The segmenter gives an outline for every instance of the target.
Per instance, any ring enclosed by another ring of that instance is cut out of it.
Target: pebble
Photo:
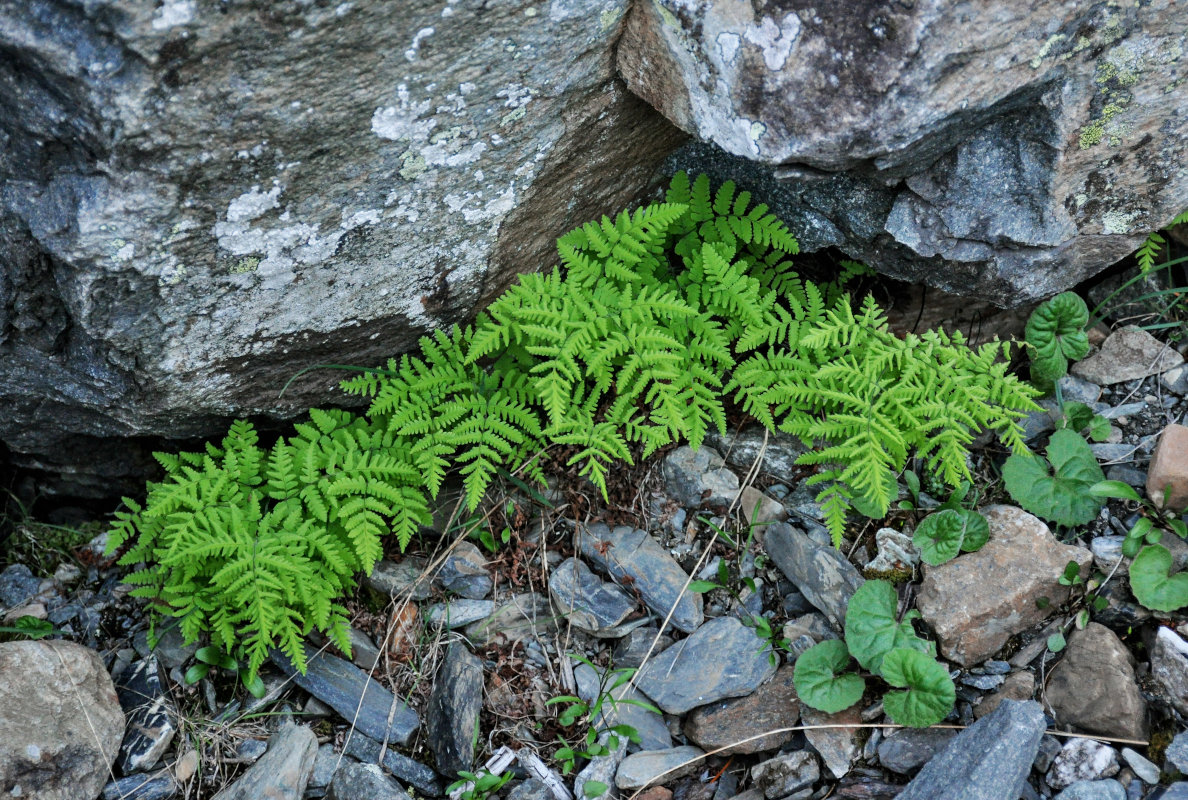
[[[548,588],[554,607],[578,629],[599,637],[620,638],[625,632],[621,627],[637,607],[636,600],[616,584],[602,581],[579,559],[571,557],[554,569],[549,577]],[[629,626],[636,627],[647,622],[646,617],[640,616]]]
[[[1121,443],[1090,443],[1090,448],[1096,458],[1099,462],[1115,464],[1133,462],[1136,445]]]
[[[526,592],[514,595],[501,605],[487,618],[473,623],[465,628],[466,637],[477,646],[487,645],[499,640],[510,642],[545,637],[558,630],[556,616],[546,596],[533,592]]]
[[[328,787],[327,796],[331,800],[410,800],[408,795],[395,780],[388,776],[375,764],[350,763],[344,765],[338,769]]]
[[[1148,784],[1155,784],[1159,783],[1160,771],[1158,766],[1134,750],[1125,746],[1121,751],[1122,758],[1141,781]]]
[[[33,575],[27,566],[18,563],[6,567],[0,574],[0,605],[9,608],[25,605],[37,595],[40,587],[40,580]]]
[[[707,474],[719,471],[725,466],[725,459],[713,448],[704,446],[696,450],[687,446],[681,446],[672,451],[663,462],[661,471],[664,478],[667,493],[682,506],[696,508],[701,506],[703,493],[706,489],[704,479]],[[738,484],[735,476],[735,491]]]
[[[1006,676],[1000,688],[992,694],[986,696],[974,707],[973,712],[975,719],[979,719],[986,715],[991,713],[1000,705],[1002,701],[1007,699],[1019,701],[1030,700],[1035,694],[1035,678],[1033,674],[1025,669]]]
[[[929,729],[903,729],[894,731],[886,735],[878,747],[879,762],[883,767],[900,774],[907,774],[924,765],[949,743],[958,733],[952,730]]]
[[[608,750],[606,754],[592,758],[574,778],[574,794],[576,798],[603,797],[614,793],[612,788],[615,784],[615,777],[619,767],[626,755],[628,741],[626,737],[615,735],[616,745],[612,750],[610,746],[612,732],[604,731],[598,738],[598,743]],[[605,794],[588,795],[586,791],[587,782],[594,782],[606,786]]]
[[[1114,748],[1090,739],[1072,738],[1065,743],[1046,774],[1046,782],[1054,790],[1061,790],[1079,781],[1094,781],[1116,775],[1120,768]]]
[[[1112,737],[1146,740],[1148,733],[1146,704],[1137,685],[1133,658],[1126,647],[1113,631],[1096,622],[1090,622],[1086,627],[1071,634],[1063,658],[1052,671],[1046,690],[1045,697],[1059,724],[1071,724],[1080,730]]]
[[[416,601],[426,600],[432,592],[432,584],[426,573],[427,561],[414,557],[407,557],[401,563],[384,560],[377,562],[371,573],[365,580],[365,584],[374,591],[395,598],[409,598]]]
[[[429,767],[390,748],[383,750],[382,766],[395,777],[404,783],[412,786],[421,794],[432,797],[443,795],[443,789],[435,771]],[[344,751],[347,755],[366,763],[378,763],[382,748],[380,743],[356,731],[347,738]],[[329,784],[329,776],[325,782]]]
[[[1185,358],[1146,331],[1134,326],[1128,326],[1114,332],[1103,342],[1100,351],[1071,366],[1072,375],[1103,386],[1141,378],[1166,371],[1183,363]]]
[[[122,674],[116,688],[121,706],[128,720],[127,730],[116,762],[123,773],[147,771],[153,768],[172,742],[176,731],[175,721],[176,715],[172,702],[165,694],[160,678],[158,660],[154,655],[135,663]]]
[[[812,786],[820,777],[820,770],[817,757],[807,750],[799,750],[789,753],[783,753],[753,766],[750,773],[754,785],[762,790],[764,797],[773,800],[790,797],[801,790]]]
[[[434,580],[436,584],[466,599],[479,600],[485,599],[492,591],[493,581],[487,568],[487,560],[472,542],[462,541],[446,556]]]
[[[426,621],[433,626],[439,626],[449,629],[456,629],[488,618],[494,613],[495,603],[490,600],[478,600],[457,599],[446,602],[433,604],[427,607],[424,612]]]
[[[1158,629],[1150,655],[1150,671],[1156,694],[1168,702],[1180,713],[1188,715],[1188,643],[1166,626],[1162,626]]]
[[[615,777],[615,785],[621,790],[634,790],[643,788],[653,781],[658,780],[664,783],[670,783],[679,778],[699,771],[705,767],[701,757],[705,753],[700,749],[689,745],[662,750],[639,752],[626,757],[620,764]]]
[[[826,767],[835,778],[841,778],[848,774],[855,759],[861,750],[861,740],[868,729],[857,727],[863,722],[862,713],[856,706],[830,714],[802,705],[801,714],[801,724],[808,727],[804,732],[806,738],[820,756]],[[817,727],[813,726],[847,726],[843,727]]]

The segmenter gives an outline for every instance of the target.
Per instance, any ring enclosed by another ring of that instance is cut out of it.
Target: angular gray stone
[[[765,532],[764,547],[779,568],[812,604],[826,615],[832,625],[841,630],[844,625],[845,613],[850,597],[865,580],[836,548],[818,544],[799,530],[783,522],[768,526]]]
[[[762,762],[751,768],[751,777],[756,787],[762,790],[764,796],[770,800],[788,797],[801,790],[812,786],[821,777],[817,757],[806,749],[788,753],[784,753]]]
[[[1058,794],[1054,800],[1126,800],[1126,792],[1122,785],[1116,780],[1108,779],[1107,780],[1079,781],[1069,786]]]
[[[1070,724],[1083,731],[1111,737],[1146,740],[1148,735],[1147,708],[1136,681],[1133,658],[1127,648],[1111,630],[1091,621],[1085,628],[1070,635],[1063,659],[1052,670],[1044,696],[1059,725]]]
[[[637,608],[635,600],[623,589],[612,583],[605,582],[597,576],[579,559],[571,557],[556,567],[549,576],[549,593],[555,608],[577,628],[599,637],[620,638],[625,632],[622,627],[626,620]],[[640,616],[629,626],[636,627],[646,622],[648,618]]]
[[[148,646],[148,631],[139,631],[132,642],[138,654],[147,658],[150,653],[154,653],[166,671],[181,667],[188,663],[201,644],[196,641],[186,645],[179,625],[165,623],[158,630],[159,638],[154,649]]]
[[[995,712],[984,717],[962,732],[939,754],[926,764],[899,796],[899,800],[1002,800],[1007,797],[1018,798],[1029,773],[1045,728],[1043,713],[1039,704],[1033,701],[1021,702],[1006,700]]]
[[[235,782],[215,795],[214,800],[258,800],[263,797],[272,800],[298,800],[302,797],[313,769],[318,750],[317,738],[308,727],[287,722],[270,738],[267,752],[244,772]]]
[[[175,713],[171,699],[165,694],[161,683],[157,657],[151,656],[133,664],[122,674],[116,685],[117,694],[128,724],[117,762],[121,772],[126,773],[147,771],[153,768],[172,742],[176,732]]]
[[[865,735],[865,729],[857,727],[865,721],[856,706],[831,714],[814,709],[806,705],[801,708],[801,724],[806,727],[805,736],[816,751],[833,777],[839,779],[846,776],[861,750],[861,740]]]
[[[486,619],[494,613],[495,603],[490,600],[479,600],[457,599],[442,603],[436,603],[424,609],[424,615],[427,623],[433,626],[441,626],[448,629],[459,628]]]
[[[947,745],[957,735],[956,731],[940,729],[902,729],[888,733],[879,744],[878,751],[879,763],[887,769],[900,774],[909,774],[930,760]]]
[[[439,796],[443,794],[443,788],[435,771],[431,768],[390,748],[383,750],[382,766],[402,783],[413,786],[421,793],[427,796]],[[344,749],[347,754],[364,763],[378,763],[382,748],[380,743],[356,731],[348,738]]]
[[[1074,738],[1065,742],[1046,774],[1045,779],[1048,785],[1054,790],[1060,790],[1079,781],[1093,781],[1117,775],[1120,768],[1116,751],[1108,745],[1088,739]]]
[[[604,702],[599,724],[606,727],[623,724],[633,727],[640,736],[639,748],[643,750],[664,750],[673,747],[671,734],[662,716],[637,704],[641,702],[653,706],[652,701],[641,692],[625,684],[610,691],[610,700]],[[578,664],[573,668],[578,696],[590,704],[596,701],[600,687],[600,674],[586,664]]]
[[[1167,764],[1179,771],[1184,773],[1188,773],[1188,732],[1181,732],[1174,736],[1165,753],[1165,757]]]
[[[667,493],[682,506],[696,508],[701,506],[705,489],[704,478],[708,473],[721,469],[725,463],[721,455],[712,448],[704,446],[695,450],[687,445],[675,449],[663,460],[662,469]]]
[[[1169,628],[1162,625],[1157,632],[1150,656],[1150,672],[1154,685],[1156,694],[1168,702],[1182,714],[1188,714],[1188,643]]]
[[[697,747],[683,746],[663,750],[639,752],[626,757],[620,764],[615,777],[615,785],[622,790],[633,790],[640,789],[655,781],[666,783],[700,770],[704,765],[701,756],[705,754]]]
[[[396,598],[409,598],[415,601],[425,600],[430,596],[432,589],[432,582],[426,572],[427,563],[422,559],[410,556],[399,562],[381,560],[376,563],[370,575],[365,578],[365,584],[374,591]]]
[[[110,782],[104,787],[100,796],[104,800],[166,800],[177,795],[180,788],[169,770],[165,769],[150,774],[140,773],[132,775]]]
[[[469,625],[465,630],[468,639],[478,645],[490,643],[497,640],[514,641],[548,635],[558,629],[558,616],[545,596],[532,592],[527,592],[514,595],[487,618]]]
[[[0,571],[0,607],[7,609],[18,607],[27,603],[38,594],[41,582],[25,564],[13,564]]]
[[[607,787],[604,793],[594,795],[602,800],[613,800],[618,795],[615,784],[615,779],[619,766],[626,755],[628,739],[605,730],[597,739],[598,744],[610,750],[607,754],[591,758],[584,768],[574,778],[573,788],[575,798],[587,799],[586,785],[589,781],[599,783]],[[612,735],[616,741],[616,746],[612,749],[610,745]]]
[[[546,784],[533,778],[528,779],[514,786],[509,793],[508,800],[553,800],[554,796]]]
[[[714,431],[706,435],[705,443],[722,455],[726,463],[739,470],[748,471],[762,452],[761,472],[787,484],[795,483],[801,468],[796,465],[796,459],[805,453],[806,449],[795,436],[780,432],[768,433],[764,448],[765,432],[761,426],[751,425],[740,431],[723,436]]]
[[[1013,506],[998,505],[981,509],[990,527],[990,540],[981,550],[968,553],[939,566],[927,567],[917,598],[917,608],[938,636],[942,655],[963,666],[972,666],[996,654],[1010,636],[1027,629],[1049,616],[1068,596],[1068,590],[1057,581],[1069,561],[1076,561],[1084,571],[1093,561],[1089,550],[1059,543],[1041,520]],[[1050,603],[1040,609],[1035,601],[1046,596]]]
[[[304,675],[299,673],[287,657],[277,649],[272,652],[271,660],[299,686],[328,705],[367,736],[400,745],[406,744],[421,723],[417,714],[402,701],[397,701],[390,724],[388,720],[393,704],[393,695],[369,676],[345,660],[315,650],[307,645],[305,649],[307,670]]]
[[[6,798],[35,797],[39,800],[74,800],[97,797],[106,783],[124,734],[125,720],[112,682],[97,652],[66,641],[16,641],[0,643],[0,794]]]
[[[335,774],[328,788],[327,797],[331,800],[410,800],[409,796],[397,782],[383,773],[379,766],[372,764],[351,763],[340,768]]]
[[[614,666],[624,668],[638,667],[649,652],[660,653],[674,642],[668,635],[661,635],[653,649],[653,641],[656,640],[657,628],[652,626],[633,629],[620,639],[614,649]]]
[[[697,706],[748,694],[776,672],[776,665],[770,657],[770,646],[757,637],[754,630],[745,626],[735,617],[721,617],[708,621],[689,637],[673,645],[647,662],[637,675],[637,686],[667,713],[682,714]]]
[[[308,797],[311,792],[319,796],[323,796],[335,773],[341,766],[351,763],[353,759],[346,755],[335,751],[333,743],[326,743],[319,747],[315,758],[314,765],[307,783],[306,791]],[[366,738],[356,733],[350,739]],[[376,747],[378,755],[379,747],[377,743]]]
[[[1184,357],[1146,331],[1134,326],[1127,326],[1116,331],[1107,338],[1099,351],[1074,364],[1070,369],[1073,375],[1103,386],[1141,378],[1167,371],[1184,363]]]
[[[580,528],[574,534],[575,548],[582,557],[620,583],[629,583],[645,602],[662,620],[675,608],[671,621],[672,626],[686,633],[694,632],[704,619],[701,595],[683,591],[689,576],[665,549],[644,530],[622,525],[612,529],[602,523]]]
[[[434,681],[426,711],[426,730],[429,745],[435,756],[438,771],[445,775],[452,775],[462,771],[471,771],[474,765],[475,747],[474,738],[482,706],[483,674],[482,662],[461,643],[455,642],[449,645],[445,658]]]
[[[1122,758],[1140,780],[1145,783],[1153,785],[1159,783],[1160,771],[1158,766],[1131,748],[1123,747],[1121,751]]]
[[[433,581],[447,590],[467,599],[482,600],[490,594],[493,583],[487,568],[487,560],[473,543],[462,541],[444,559]]]
[[[1177,32],[1188,26],[1188,10],[1178,6],[1118,12],[1101,3],[1052,9],[1022,2],[935,6],[916,3],[746,6],[659,0],[633,5],[616,57],[627,85],[685,131],[717,146],[714,154],[678,159],[680,166],[716,167],[715,178],[746,178],[750,189],[768,188],[749,179],[758,173],[783,190],[762,193],[765,202],[781,211],[807,251],[832,245],[888,274],[1011,306],[1050,296],[1111,265],[1182,210],[1188,179],[1172,169],[1149,171],[1144,163],[1185,163],[1188,145],[1177,124],[1188,111],[1188,99],[1163,94],[1178,78],[1182,57]]]
[[[778,669],[772,678],[745,697],[723,700],[695,708],[686,717],[683,726],[685,736],[707,751],[717,751],[722,755],[755,753],[776,749],[793,738],[794,731],[774,732],[797,725],[800,713],[800,706],[793,682],[793,666],[783,666]]]
[[[152,464],[129,452],[154,447],[149,441],[97,447],[107,437],[222,435],[228,418],[261,413],[292,415],[326,402],[343,403],[335,374],[307,375],[277,399],[287,378],[316,363],[380,364],[391,353],[411,350],[424,331],[467,320],[527,266],[555,263],[557,235],[636,200],[662,158],[685,137],[618,83],[612,55],[628,0],[454,4],[445,16],[439,0],[350,4],[268,3],[266,17],[236,3],[122,0],[100,4],[32,0],[7,6],[0,29],[6,96],[21,99],[0,116],[0,175],[0,323],[6,354],[0,365],[0,435],[24,464],[78,464],[73,483],[110,494],[112,481]]]

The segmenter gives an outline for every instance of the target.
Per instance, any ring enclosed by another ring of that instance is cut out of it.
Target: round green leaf
[[[973,552],[978,550],[986,544],[990,534],[988,522],[985,517],[976,511],[965,509],[958,509],[957,513],[962,516],[965,527],[964,535],[960,549],[965,552]]]
[[[845,641],[851,655],[865,668],[878,673],[885,654],[896,648],[908,648],[924,652],[929,652],[929,643],[917,637],[910,621],[919,616],[919,612],[913,611],[906,613],[902,621],[896,621],[898,598],[894,585],[882,580],[868,580],[858,588],[849,601],[845,622]]]
[[[882,676],[891,686],[904,687],[907,691],[890,692],[884,698],[884,709],[895,723],[914,727],[927,727],[943,720],[953,708],[955,701],[955,687],[946,669],[934,659],[916,650],[894,649],[884,657]]]
[[[1169,575],[1172,565],[1172,556],[1166,548],[1160,545],[1152,545],[1143,548],[1130,565],[1130,583],[1133,594],[1143,606],[1152,610],[1170,612],[1188,605],[1188,573],[1180,573],[1173,576]]]
[[[795,688],[800,699],[810,707],[829,713],[840,711],[853,705],[860,700],[865,690],[865,681],[858,675],[843,672],[848,666],[851,659],[844,643],[837,640],[828,640],[811,647],[797,658],[793,676]]]
[[[930,515],[920,522],[913,537],[913,543],[920,551],[922,559],[927,563],[935,566],[946,562],[957,556],[961,548],[965,525],[960,515],[955,510],[945,510]]]
[[[1053,653],[1060,653],[1067,645],[1066,639],[1061,631],[1058,631],[1050,635],[1047,639],[1047,649]]]

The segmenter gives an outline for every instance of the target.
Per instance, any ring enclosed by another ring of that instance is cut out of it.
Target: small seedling
[[[1141,497],[1135,489],[1120,481],[1101,481],[1090,487],[1089,491],[1094,497],[1119,499],[1139,504],[1142,514],[1128,532],[1122,546],[1122,554],[1133,559],[1129,571],[1130,588],[1140,604],[1152,610],[1170,612],[1188,605],[1188,574],[1170,575],[1173,561],[1170,551],[1159,544],[1165,531],[1169,531],[1182,538],[1188,538],[1188,526],[1171,511],[1166,510],[1170,496],[1170,486],[1165,487],[1162,504],[1158,505]]]
[[[255,697],[260,698],[266,694],[266,688],[258,674],[252,674],[232,656],[213,646],[207,646],[199,649],[195,652],[195,657],[198,662],[189,668],[184,675],[185,684],[194,684],[206,677],[212,668],[219,668],[237,675],[247,691]]]
[[[23,615],[13,621],[11,626],[0,626],[0,634],[5,634],[26,637],[33,640],[38,640],[53,635],[64,635],[62,631],[55,629],[51,622],[29,615]]]
[[[463,789],[459,795],[460,800],[484,800],[505,785],[513,776],[511,770],[500,775],[495,775],[484,770],[480,773],[465,771],[458,771],[459,779],[447,787],[447,795],[451,795],[459,789]]]

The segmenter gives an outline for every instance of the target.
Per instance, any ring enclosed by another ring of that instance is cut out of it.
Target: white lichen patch
[[[277,208],[279,204],[278,199],[282,189],[278,184],[265,193],[260,192],[258,185],[253,185],[251,190],[238,196],[229,203],[226,218],[228,222],[234,223],[253,220],[258,218],[271,209]]]
[[[716,38],[716,44],[723,63],[733,67],[735,64],[736,57],[741,44],[741,38],[738,33],[730,32],[721,32]]]
[[[407,61],[411,62],[416,61],[422,41],[435,33],[435,27],[424,27],[417,31],[408,49],[403,53]]]
[[[1138,211],[1129,211],[1115,210],[1104,213],[1102,217],[1102,229],[1105,234],[1117,235],[1133,233],[1135,229],[1134,222],[1142,213]]]
[[[436,118],[420,119],[433,107],[430,99],[413,103],[406,83],[402,83],[397,86],[397,104],[385,107],[377,107],[371,121],[371,130],[375,135],[388,140],[397,141],[404,139],[416,142],[426,141],[430,133],[437,123]]]
[[[117,240],[118,248],[112,256],[112,260],[118,263],[124,263],[132,260],[135,253],[135,244],[130,242],[125,243],[121,240]]]
[[[766,67],[773,72],[783,69],[801,30],[801,19],[794,13],[787,13],[779,24],[769,17],[764,17],[747,29],[744,36],[746,41],[760,48]]]
[[[188,24],[193,21],[197,8],[196,0],[165,0],[156,11],[151,23],[153,30],[167,30],[173,27]]]
[[[446,194],[443,200],[450,213],[460,213],[467,224],[480,224],[503,216],[515,207],[515,183],[493,197],[487,197],[483,190],[472,192]]]

